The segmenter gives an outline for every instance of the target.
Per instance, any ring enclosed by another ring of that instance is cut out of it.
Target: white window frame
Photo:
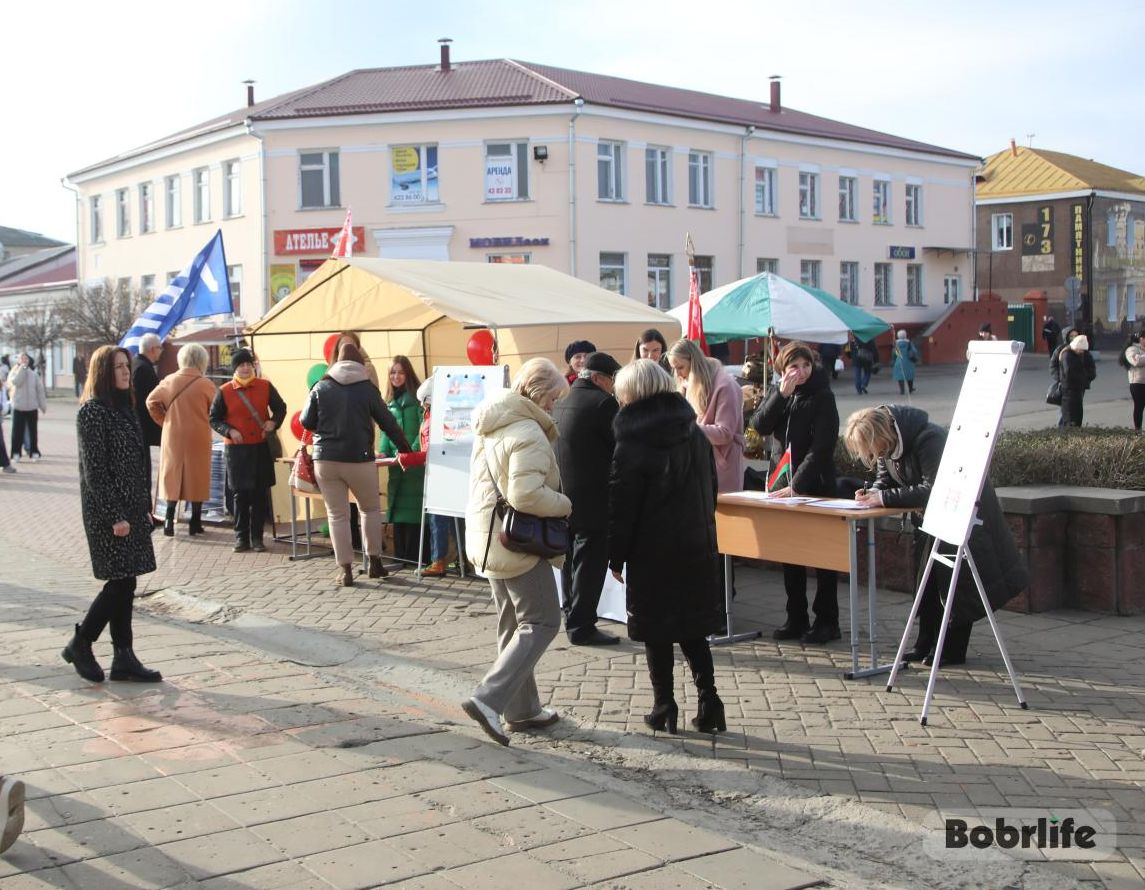
[[[924,306],[924,268],[922,263],[911,263],[906,266],[907,295],[906,300],[908,306]]]
[[[89,211],[90,243],[97,244],[103,242],[103,232],[101,199],[102,195],[92,195],[89,199]]]
[[[991,215],[991,250],[995,252],[1013,250],[1013,213],[996,213]]]
[[[154,190],[152,182],[148,181],[139,184],[138,188],[139,202],[139,230],[140,234],[153,232],[155,228],[154,207]]]
[[[839,221],[856,222],[857,198],[857,177],[840,175],[838,189],[838,205]]]
[[[923,223],[923,192],[922,185],[917,183],[906,183],[905,188],[905,212],[904,221],[907,226],[921,227]]]
[[[713,208],[712,170],[714,158],[712,152],[696,150],[690,150],[688,156],[688,202],[690,207]]]
[[[126,238],[131,236],[130,203],[129,188],[120,188],[115,191],[116,215],[116,224],[117,238]]]
[[[298,169],[298,209],[340,208],[340,158],[338,149],[314,149],[300,149],[298,153],[299,162]],[[303,187],[304,173],[321,171],[322,181],[322,204],[308,204],[304,202],[305,192]],[[321,156],[321,164],[313,161],[306,162],[302,159],[312,156]]]
[[[957,275],[946,275],[944,278],[944,304],[947,305],[961,300],[961,276]]]
[[[648,286],[648,306],[666,311],[672,307],[672,289],[671,285],[672,261],[672,254],[649,254],[647,258]],[[666,263],[659,263],[660,260],[666,260]],[[659,264],[653,265],[654,259]]]
[[[700,293],[705,293],[713,289],[714,285],[714,256],[710,255],[694,256],[699,279]]]
[[[872,213],[872,222],[877,225],[888,225],[892,224],[891,213],[892,187],[890,179],[876,178],[873,182]]]
[[[597,146],[597,157],[598,201],[607,202],[625,202],[625,170],[626,150],[624,142],[601,139]]]
[[[233,314],[237,316],[241,315],[242,311],[241,297],[242,299],[243,268],[242,264],[236,264],[226,266],[227,271],[228,281],[230,286],[233,305]]]
[[[614,292],[627,296],[627,286],[628,280],[627,271],[628,253],[609,251],[602,251],[599,255],[599,282],[601,287],[610,290],[614,289],[607,286],[605,280],[605,271],[614,272],[619,271],[619,287]],[[607,256],[611,261],[606,264],[605,260]],[[619,258],[620,262],[614,262],[615,258]]]
[[[755,213],[759,215],[773,216],[777,215],[777,170],[774,166],[760,165],[755,165],[754,194]]]
[[[530,199],[530,189],[528,159],[528,140],[500,140],[487,142],[484,147],[483,162],[485,166],[484,189],[484,201],[488,203],[500,203],[508,201],[526,201]],[[512,157],[514,161],[513,187],[511,193],[503,196],[493,196],[489,194],[489,185],[488,166],[492,158],[504,158]],[[507,152],[501,152],[502,148],[507,148]],[[491,149],[496,151],[491,154]]]
[[[893,265],[889,263],[874,263],[873,269],[874,287],[874,305],[880,307],[893,306]]]
[[[821,289],[822,260],[800,260],[800,283],[804,285],[816,288]]]
[[[193,224],[200,224],[211,221],[210,196],[210,183],[209,168],[201,167],[192,170],[193,212]]]
[[[154,298],[158,293],[156,285],[156,276],[153,274],[146,274],[140,276],[140,291],[142,295],[148,298]]]
[[[672,150],[666,147],[658,146],[647,146],[645,152],[646,204],[668,207],[671,203],[671,164]]]
[[[819,174],[811,171],[799,171],[799,218],[804,219],[820,219],[819,205],[820,199]]]
[[[181,176],[177,174],[164,178],[165,203],[165,225],[167,229],[179,228],[182,224],[181,189]]]
[[[840,283],[839,296],[842,301],[851,305],[859,305],[860,264],[856,261],[840,261]]]
[[[1120,321],[1118,301],[1118,285],[1109,283],[1106,287],[1106,298],[1107,322],[1114,324]]]
[[[757,257],[756,264],[756,274],[761,274],[768,272],[775,274],[779,274],[779,262],[778,258],[773,258]]]
[[[222,162],[223,191],[223,210],[224,218],[236,217],[242,214],[241,175],[241,163],[237,158]]]

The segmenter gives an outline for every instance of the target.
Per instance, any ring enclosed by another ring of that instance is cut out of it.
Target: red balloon
[[[466,349],[468,357],[472,365],[492,365],[494,361],[495,338],[489,329],[482,329],[477,331],[469,338]]]
[[[301,413],[300,411],[296,411],[292,416],[290,420],[291,430],[297,440],[302,441],[304,435],[307,431],[302,426],[300,417]]]
[[[332,354],[335,346],[341,334],[334,333],[328,336],[324,343],[323,352],[327,364],[333,364],[337,358]]]

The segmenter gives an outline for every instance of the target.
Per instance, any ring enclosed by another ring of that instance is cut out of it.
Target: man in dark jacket
[[[163,350],[162,341],[155,333],[144,334],[140,341],[139,352],[133,359],[132,368],[132,385],[134,392],[136,413],[139,420],[146,452],[145,461],[148,491],[151,491],[151,460],[150,447],[161,445],[162,427],[151,418],[146,406],[146,399],[159,383],[157,365]]]
[[[619,407],[613,395],[613,378],[621,366],[611,355],[595,351],[589,357],[566,397],[555,405],[553,415],[560,434],[556,447],[563,488],[573,504],[570,522],[574,536],[562,572],[566,634],[573,645],[605,645],[618,643],[620,639],[596,628],[597,610],[608,566],[608,483],[615,442],[612,425]]]
[[[1052,354],[1059,344],[1062,330],[1060,326],[1052,315],[1045,314],[1041,333],[1044,341],[1047,347],[1047,353]]]

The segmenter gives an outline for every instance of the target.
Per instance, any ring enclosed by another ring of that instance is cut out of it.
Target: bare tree
[[[131,327],[134,321],[153,300],[153,294],[148,291],[133,290],[126,281],[114,283],[108,278],[97,284],[79,287],[72,296],[58,305],[63,321],[66,335],[76,342],[94,344],[117,344]]]
[[[32,355],[47,356],[52,346],[64,338],[64,325],[59,303],[54,302],[44,302],[33,304],[28,304],[15,309],[0,318],[0,338],[22,350],[29,350]]]

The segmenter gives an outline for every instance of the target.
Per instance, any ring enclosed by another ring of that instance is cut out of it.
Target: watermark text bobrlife
[[[1000,855],[1023,860],[1046,861],[1098,861],[1117,857],[1117,822],[1109,811],[1092,808],[1021,808],[981,807],[942,810],[926,822],[927,832],[923,845],[928,855],[941,860],[986,861],[995,859]]]

